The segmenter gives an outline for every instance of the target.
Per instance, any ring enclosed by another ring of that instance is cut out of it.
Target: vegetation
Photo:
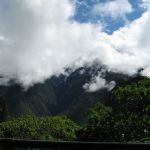
[[[136,82],[131,82],[128,84],[123,86],[117,87],[111,92],[111,96],[107,99],[105,104],[97,103],[93,108],[89,109],[87,122],[83,126],[79,128],[79,126],[75,123],[66,117],[62,116],[50,117],[36,117],[32,115],[25,115],[19,118],[14,119],[10,121],[0,123],[0,137],[18,138],[25,139],[31,139],[54,140],[58,141],[63,140],[97,141],[104,142],[150,142],[150,79],[145,78]]]
[[[113,119],[112,118],[112,109],[109,107],[107,107],[102,104],[98,103],[99,104],[96,104],[94,108],[90,109],[88,115],[88,120],[84,126],[77,132],[77,140],[84,141],[112,141],[111,135],[114,136],[110,132],[112,128],[111,126],[112,124]]]
[[[59,141],[62,140],[66,141],[67,140],[71,140],[75,139],[75,132],[78,128],[78,125],[71,121],[71,120],[64,116],[50,117],[39,117],[39,118],[32,115],[25,115],[21,117],[10,121],[4,122],[0,124],[0,137],[11,138],[25,139],[48,140],[55,140]]]
[[[90,141],[94,141],[109,142],[107,141],[116,142],[150,142],[150,79],[146,78],[136,83],[131,83],[130,85],[122,86],[124,87],[119,87],[113,91],[110,99],[109,100],[111,104],[110,106],[105,106],[102,104],[96,104],[94,108],[92,108],[89,112],[88,120],[81,130],[77,132],[78,141],[79,140]]]

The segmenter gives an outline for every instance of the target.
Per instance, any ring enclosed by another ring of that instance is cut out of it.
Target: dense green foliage
[[[0,137],[18,138],[25,139],[31,139],[54,140],[72,140],[89,141],[112,142],[150,142],[150,79],[144,78],[134,82],[129,82],[128,84],[116,87],[111,93],[109,97],[105,102],[105,104],[97,103],[93,108],[89,109],[86,123],[79,129],[79,126],[72,121],[66,117],[61,116],[53,117],[36,117],[32,115],[27,115],[14,119],[10,121],[0,123]]]
[[[4,122],[0,124],[0,137],[3,138],[12,138],[27,139],[31,139],[50,140],[58,140],[56,141],[63,140],[71,140],[75,139],[75,132],[78,128],[78,126],[73,122],[71,120],[64,116],[50,117],[38,117],[40,118],[30,115],[26,115],[21,117],[10,121]]]
[[[99,104],[96,104],[94,108],[90,109],[88,115],[88,120],[84,126],[83,125],[82,129],[77,132],[77,135],[78,139],[76,140],[93,141],[112,141],[113,139],[111,137],[112,134],[110,133],[112,124],[112,109],[109,107],[107,107],[102,104],[98,103]]]
[[[95,107],[90,110],[88,120],[81,130],[77,132],[78,140],[91,141],[98,141],[109,142],[107,141],[116,142],[134,142],[132,141],[141,142],[150,142],[150,79],[146,78],[136,83],[132,83],[128,85],[121,87],[116,88],[112,93],[111,97],[109,100],[111,105],[109,107],[102,104],[96,104]]]

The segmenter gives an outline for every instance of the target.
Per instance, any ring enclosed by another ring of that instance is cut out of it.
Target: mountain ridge
[[[31,87],[25,92],[22,87],[18,84],[14,84],[9,86],[10,87],[4,86],[0,86],[0,97],[1,95],[0,101],[5,101],[7,109],[10,117],[16,117],[26,113],[31,112],[37,116],[66,115],[72,119],[78,122],[84,122],[86,119],[86,114],[89,108],[93,106],[97,102],[102,102],[103,104],[109,95],[109,91],[107,89],[103,88],[95,92],[87,92],[83,87],[84,84],[90,82],[92,76],[96,76],[105,66],[99,66],[98,65],[91,67],[81,67],[74,71],[68,76],[61,75],[57,77],[54,76],[48,79],[43,83],[38,83]],[[108,82],[112,81],[112,80],[116,82],[117,86],[122,84],[133,78],[126,75],[119,73],[115,73],[106,71],[104,79]]]

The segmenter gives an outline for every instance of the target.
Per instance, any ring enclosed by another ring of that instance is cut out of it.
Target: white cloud
[[[116,84],[115,81],[112,81],[108,83],[106,81],[103,77],[102,73],[101,72],[96,76],[92,77],[91,81],[89,83],[85,83],[83,86],[84,89],[89,92],[94,92],[99,90],[103,88],[105,88],[109,91],[113,89],[114,88]]]
[[[149,33],[150,35],[149,29],[150,17],[150,13],[149,11],[145,13],[144,13],[142,17],[133,22],[128,26],[124,27],[119,30],[114,32],[113,35],[110,36],[106,34],[102,34],[101,38],[104,40],[104,43],[108,41],[110,41],[109,42],[110,50],[106,52],[106,57],[102,59],[110,68],[116,70],[120,70],[121,72],[125,72],[129,74],[135,74],[138,69],[139,68],[143,68],[150,65],[149,54],[150,50],[149,46],[150,38]]]
[[[93,78],[95,79],[91,79],[93,80],[89,83],[84,84],[83,87],[86,91],[90,92],[94,92],[100,89],[105,87],[106,83],[105,79],[98,77]]]
[[[86,60],[86,56],[82,57],[84,54],[86,49],[92,48],[93,35],[99,31],[99,27],[95,25],[87,24],[80,24],[74,21],[70,21],[70,19],[74,14],[74,7],[69,0],[64,0],[60,2],[59,0],[21,0],[12,0],[14,1],[6,0],[0,0],[0,38],[1,36],[0,45],[0,74],[6,78],[15,78],[25,86],[44,81],[47,78],[54,74],[58,74],[63,72],[63,68],[73,63],[78,59],[81,58],[80,61],[76,62],[75,65],[80,65],[81,59]]]
[[[150,0],[141,0],[142,3],[139,5],[145,9],[150,9]]]
[[[150,66],[150,50],[149,46],[150,40],[150,32],[149,28],[150,20],[150,12],[148,11],[144,13],[141,17],[125,27],[119,29],[110,35],[101,31],[99,25],[88,23],[79,23],[70,19],[75,13],[75,7],[70,0],[54,0],[10,0],[0,0],[0,75],[5,78],[0,79],[0,83],[3,83],[13,78],[25,86],[28,86],[38,82],[42,82],[51,76],[64,72],[64,68],[73,66],[76,68],[84,65],[87,63],[91,63],[96,59],[103,64],[106,65],[109,70],[131,75],[135,74],[139,68],[146,68]],[[105,85],[105,81],[97,79],[100,83]]]
[[[103,2],[94,5],[92,12],[93,13],[97,15],[106,16],[104,15],[110,16],[114,18],[121,17],[125,17],[125,15],[132,12],[133,10],[133,8],[131,4],[128,0],[109,0],[111,1],[107,1],[102,3]]]
[[[145,68],[141,73],[143,76],[146,76],[150,78],[150,66],[149,66]]]

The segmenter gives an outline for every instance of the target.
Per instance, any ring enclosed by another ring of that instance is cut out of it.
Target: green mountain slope
[[[63,114],[68,116],[72,119],[76,121],[81,122],[86,120],[86,113],[89,108],[93,106],[97,101],[104,102],[110,94],[106,89],[101,89],[96,92],[90,93],[86,92],[83,88],[84,83],[90,82],[91,76],[97,75],[99,71],[100,71],[105,67],[101,66],[93,67],[88,67],[80,68],[74,71],[67,77],[62,75],[58,77],[53,77],[47,80],[41,84],[37,84],[31,87],[26,91],[18,84],[12,84],[9,86],[0,86],[0,101],[4,102],[7,108],[8,112],[6,116],[13,117],[19,116],[26,113],[31,112],[37,116],[56,115]],[[105,72],[105,78],[107,82],[115,81],[119,86],[130,79],[128,76],[120,74],[109,72]],[[6,118],[8,117],[3,117]]]

